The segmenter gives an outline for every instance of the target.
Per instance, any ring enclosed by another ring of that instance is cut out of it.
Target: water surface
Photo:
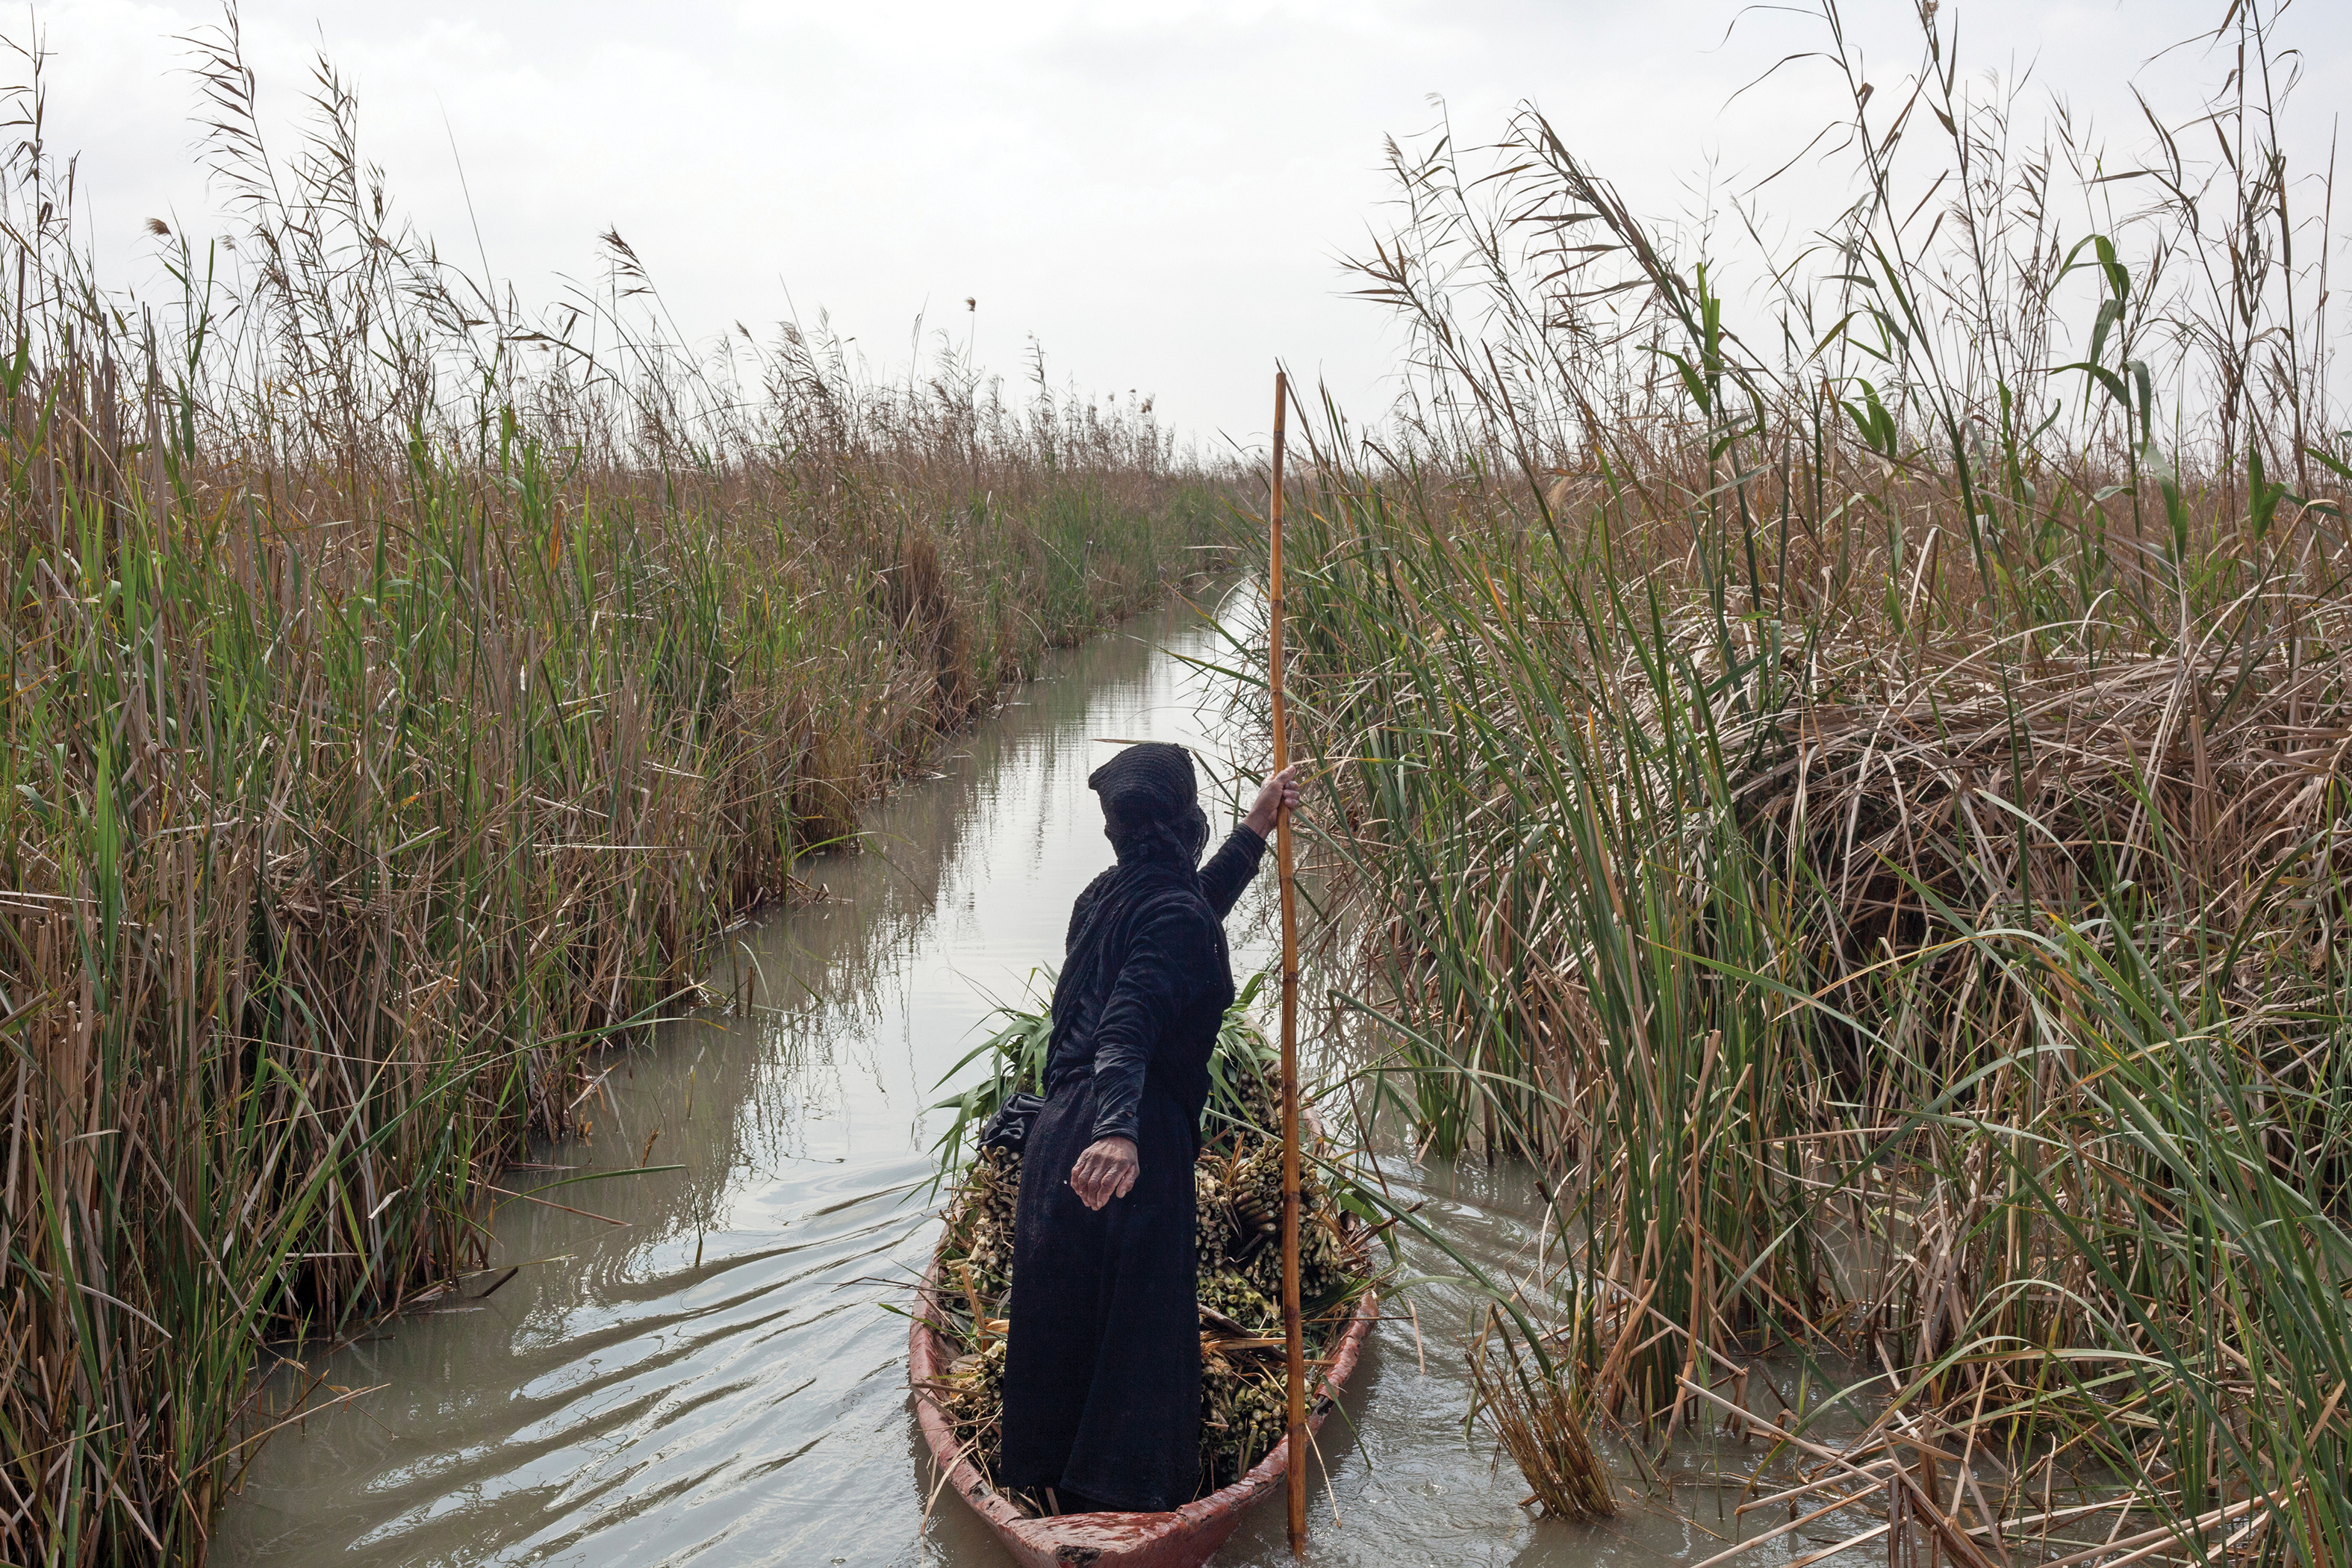
[[[869,816],[870,850],[808,863],[828,896],[746,928],[712,984],[745,1001],[666,1027],[652,1043],[606,1057],[585,1135],[540,1155],[567,1173],[675,1161],[684,1171],[573,1184],[545,1195],[587,1213],[510,1201],[495,1216],[496,1262],[524,1266],[491,1294],[416,1310],[310,1364],[333,1388],[370,1391],[272,1437],[220,1522],[215,1562],[226,1564],[938,1564],[992,1568],[1010,1561],[953,1493],[935,1493],[906,1388],[906,1320],[893,1313],[936,1234],[928,1194],[940,1078],[975,1042],[994,1000],[1022,997],[1033,970],[1057,958],[1071,899],[1111,858],[1085,777],[1121,740],[1174,740],[1230,766],[1218,686],[1185,662],[1225,658],[1214,628],[1179,606],[1051,660],[1045,677]],[[1696,1561],[1720,1551],[1727,1524],[1667,1492],[1603,1525],[1529,1521],[1516,1470],[1465,1440],[1466,1291],[1438,1281],[1414,1289],[1411,1314],[1383,1323],[1324,1443],[1307,1562],[1318,1564],[1621,1564]],[[1461,1249],[1500,1267],[1525,1256],[1541,1213],[1536,1194],[1512,1173],[1391,1163],[1391,1176]],[[1229,1565],[1289,1563],[1280,1504],[1257,1509],[1215,1561]],[[1271,861],[1232,921],[1237,976],[1266,962]],[[1786,1562],[1778,1544],[1746,1561]]]

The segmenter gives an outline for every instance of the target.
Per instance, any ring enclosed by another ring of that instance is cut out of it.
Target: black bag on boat
[[[1016,1091],[1003,1101],[984,1125],[979,1139],[980,1149],[1003,1149],[1017,1153],[1022,1151],[1032,1124],[1046,1102],[1044,1097],[1024,1091]]]

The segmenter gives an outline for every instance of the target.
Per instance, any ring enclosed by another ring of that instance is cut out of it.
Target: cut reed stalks
[[[1587,1430],[1587,1417],[1579,1386],[1570,1378],[1534,1363],[1513,1339],[1510,1322],[1499,1308],[1491,1308],[1467,1352],[1473,1384],[1472,1422],[1487,1424],[1534,1489],[1528,1501],[1539,1502],[1549,1517],[1569,1520],[1612,1517],[1618,1510],[1614,1489]]]

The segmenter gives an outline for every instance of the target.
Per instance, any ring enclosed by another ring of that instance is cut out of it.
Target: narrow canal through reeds
[[[827,896],[747,928],[713,989],[745,984],[747,1007],[716,1006],[603,1062],[585,1139],[547,1150],[503,1184],[517,1193],[567,1180],[499,1211],[495,1271],[304,1366],[323,1396],[368,1389],[273,1436],[220,1521],[214,1562],[224,1564],[1000,1564],[1007,1559],[952,1493],[932,1498],[906,1389],[906,1321],[892,1313],[936,1235],[928,1191],[940,1078],[971,1047],[994,1000],[1021,1001],[1029,972],[1057,958],[1070,901],[1109,855],[1084,777],[1117,740],[1178,739],[1219,760],[1253,742],[1221,723],[1222,692],[1191,661],[1222,661],[1229,650],[1198,613],[1177,605],[1065,654],[920,781],[873,808],[869,850],[807,863]],[[1387,1321],[1325,1445],[1331,1481],[1315,1500],[1313,1563],[1381,1565],[1697,1562],[1720,1547],[1659,1507],[1591,1527],[1528,1522],[1517,1470],[1463,1437],[1468,1291],[1425,1282],[1410,1293],[1414,1316]],[[1391,1174],[1465,1255],[1506,1272],[1529,1247],[1541,1214],[1531,1183],[1480,1166],[1391,1166]],[[1279,1506],[1258,1510],[1218,1563],[1287,1563]],[[1237,974],[1266,962],[1270,878],[1233,918]],[[1430,1252],[1408,1262],[1428,1275],[1452,1267]],[[682,1169],[579,1180],[639,1165]]]

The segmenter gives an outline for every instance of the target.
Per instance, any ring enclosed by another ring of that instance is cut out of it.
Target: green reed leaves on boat
[[[1203,1116],[1203,1145],[1194,1165],[1203,1375],[1200,1473],[1202,1496],[1234,1483],[1285,1437],[1287,1422],[1277,1233],[1281,1197],[1277,1054],[1249,1017],[1261,984],[1254,975],[1229,1009],[1213,1051],[1214,1091]],[[966,1162],[941,1171],[954,1184],[945,1207],[936,1288],[921,1309],[950,1346],[949,1365],[939,1385],[919,1392],[939,1403],[976,1466],[992,1480],[1001,1448],[1001,1405],[1020,1163],[1018,1151],[978,1150]],[[1368,1263],[1368,1237],[1360,1221],[1377,1207],[1351,1163],[1319,1146],[1301,1183],[1301,1310],[1309,1361],[1327,1354],[1378,1279]],[[1050,1012],[1004,1006],[994,1015],[1003,1025],[958,1067],[994,1058],[968,1108],[963,1096],[940,1102],[960,1118],[938,1146],[951,1156],[971,1118],[1043,1073],[1039,1042],[1050,1035]]]
[[[963,1145],[969,1138],[976,1153],[979,1131],[1013,1093],[1043,1094],[1052,1031],[1050,1009],[1000,1005],[988,1016],[1003,1023],[940,1077],[939,1088],[963,1077],[976,1064],[986,1064],[986,1073],[961,1091],[935,1102],[929,1109],[956,1112],[934,1145],[939,1163],[932,1188],[961,1170],[968,1160]],[[1251,1121],[1259,1084],[1276,1058],[1274,1049],[1250,1019],[1265,977],[1261,972],[1246,978],[1222,1024],[1208,1063],[1211,1089],[1202,1115],[1202,1135],[1214,1136],[1221,1128]],[[1033,988],[1049,997],[1054,979],[1050,969],[1033,972]]]

